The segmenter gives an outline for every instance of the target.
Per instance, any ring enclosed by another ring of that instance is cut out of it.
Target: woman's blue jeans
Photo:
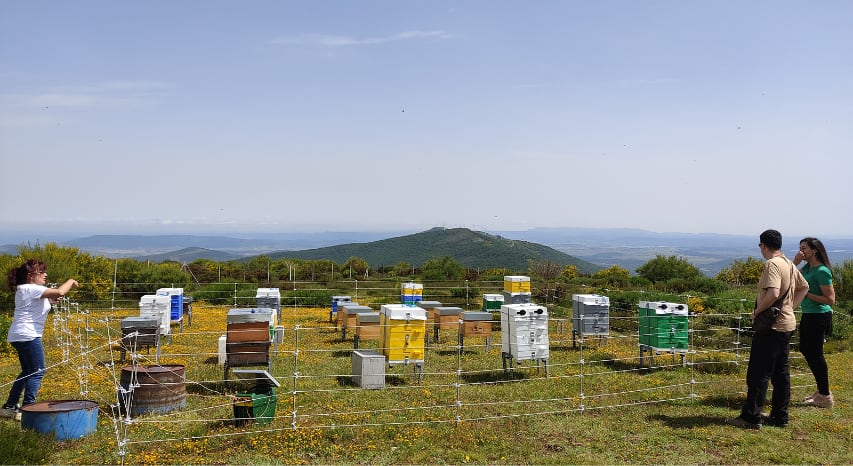
[[[17,351],[22,370],[13,384],[7,401],[6,406],[15,406],[23,393],[24,396],[22,406],[34,403],[42,381],[45,371],[45,360],[42,339],[39,337],[30,341],[22,342],[11,342],[11,344]]]

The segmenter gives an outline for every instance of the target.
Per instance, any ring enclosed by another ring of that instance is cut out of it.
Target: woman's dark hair
[[[831,269],[831,264],[827,253],[825,247],[822,242],[818,239],[813,237],[806,237],[801,240],[800,243],[805,243],[812,249],[817,250],[817,259],[827,267]]]
[[[29,274],[47,272],[47,265],[42,261],[35,259],[30,259],[20,266],[10,270],[7,277],[7,285],[11,290],[15,290],[16,287],[21,284],[29,283]]]

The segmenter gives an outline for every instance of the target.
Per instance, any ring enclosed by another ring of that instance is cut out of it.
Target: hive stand
[[[501,352],[502,356],[503,368],[504,372],[512,375],[514,372],[514,368],[513,363],[514,359],[512,355],[505,352]],[[550,377],[549,358],[537,358],[535,359],[537,366],[537,372],[540,371],[542,366],[544,365],[546,377]]]
[[[673,363],[677,353],[680,357],[680,362],[682,367],[686,366],[686,357],[688,350],[672,348],[657,348],[641,344],[639,346],[639,366],[644,368],[644,353],[649,353],[649,368],[656,367],[654,359],[655,355],[659,355],[663,353],[672,353]]]

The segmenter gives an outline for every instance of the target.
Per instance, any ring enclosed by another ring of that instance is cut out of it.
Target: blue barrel
[[[21,424],[23,428],[34,430],[38,432],[48,434],[52,433],[57,441],[81,438],[95,431],[97,427],[98,407],[96,402],[84,400],[58,400],[52,401],[36,402],[21,408],[22,413]]]

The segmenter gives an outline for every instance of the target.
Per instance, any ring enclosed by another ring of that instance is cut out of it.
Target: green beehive
[[[482,310],[486,312],[500,312],[501,307],[504,303],[504,298],[502,294],[483,294],[483,305]]]
[[[688,308],[686,304],[662,302],[649,302],[641,301],[638,306],[639,320],[638,328],[639,332],[639,345],[662,350],[687,350],[689,345],[688,330]]]

